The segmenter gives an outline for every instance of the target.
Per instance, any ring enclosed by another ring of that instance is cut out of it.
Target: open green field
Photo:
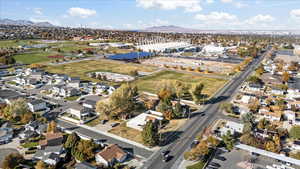
[[[16,61],[16,62],[25,64],[29,64],[42,62],[51,61],[52,59],[47,57],[49,56],[57,54],[57,53],[46,52],[40,51],[36,51],[38,52],[33,52],[18,54],[13,56],[13,57]]]
[[[80,77],[82,79],[89,80],[93,80],[87,76],[87,73],[92,72],[102,71],[105,72],[110,72],[124,74],[129,74],[132,70],[136,70],[146,72],[151,72],[156,70],[156,68],[155,67],[147,66],[131,63],[126,63],[117,61],[103,59],[95,61],[93,60],[87,61],[83,61],[79,62],[53,66],[47,66],[46,71],[53,73],[63,73],[72,76]]]
[[[0,43],[0,48],[16,47],[24,45],[37,44],[37,41],[35,40],[1,40]]]
[[[171,71],[162,71],[152,75],[141,78],[136,81],[137,87],[138,85],[139,90],[146,91],[152,93],[157,93],[160,87],[161,82],[164,80],[177,80],[182,82],[188,85],[190,85],[198,83],[203,83],[205,87],[203,93],[208,95],[210,97],[215,92],[223,86],[226,82],[227,81],[223,79],[219,79],[204,77],[200,75],[199,76]]]

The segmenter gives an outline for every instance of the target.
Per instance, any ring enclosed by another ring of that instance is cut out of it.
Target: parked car
[[[111,127],[115,127],[119,125],[119,123],[113,123],[112,122]]]

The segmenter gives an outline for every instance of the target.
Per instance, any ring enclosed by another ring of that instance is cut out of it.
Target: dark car
[[[168,155],[170,152],[169,150],[163,150],[162,152],[161,150],[161,155],[164,156]]]
[[[171,160],[172,157],[171,156],[167,154],[168,155],[163,156],[163,162],[167,162]]]
[[[198,140],[194,140],[190,146],[192,148],[193,148],[199,144],[199,141]]]

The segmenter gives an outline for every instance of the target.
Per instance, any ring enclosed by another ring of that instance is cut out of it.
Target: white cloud
[[[232,3],[234,1],[232,0],[221,0],[222,3]]]
[[[234,21],[238,20],[238,19],[236,15],[228,14],[230,13],[220,12],[212,12],[206,15],[204,14],[197,14],[195,17],[195,19],[199,20],[203,22],[212,23],[224,22],[229,21]]]
[[[257,15],[246,20],[245,23],[250,24],[263,24],[272,22],[276,19],[270,15],[264,15],[260,14],[258,15]]]
[[[178,8],[182,8],[187,12],[197,12],[202,10],[200,3],[201,0],[136,0],[137,4],[137,6],[142,7],[147,9],[152,8],[157,8],[167,10],[173,10]]]
[[[68,14],[71,16],[85,18],[96,15],[96,11],[95,10],[82,8],[77,7],[73,7],[68,10]]]
[[[300,9],[295,9],[290,11],[290,16],[295,19],[300,19]]]
[[[206,0],[206,3],[210,4],[215,2],[213,1],[215,0]]]
[[[43,8],[35,8],[34,7],[33,12],[38,15],[42,15],[43,14],[42,9]]]

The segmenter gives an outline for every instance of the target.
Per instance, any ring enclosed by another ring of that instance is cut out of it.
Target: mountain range
[[[56,26],[48,22],[34,22],[26,20],[20,20],[4,19],[0,19],[0,25],[16,25],[25,26],[23,25],[30,26],[45,27],[54,27]]]

